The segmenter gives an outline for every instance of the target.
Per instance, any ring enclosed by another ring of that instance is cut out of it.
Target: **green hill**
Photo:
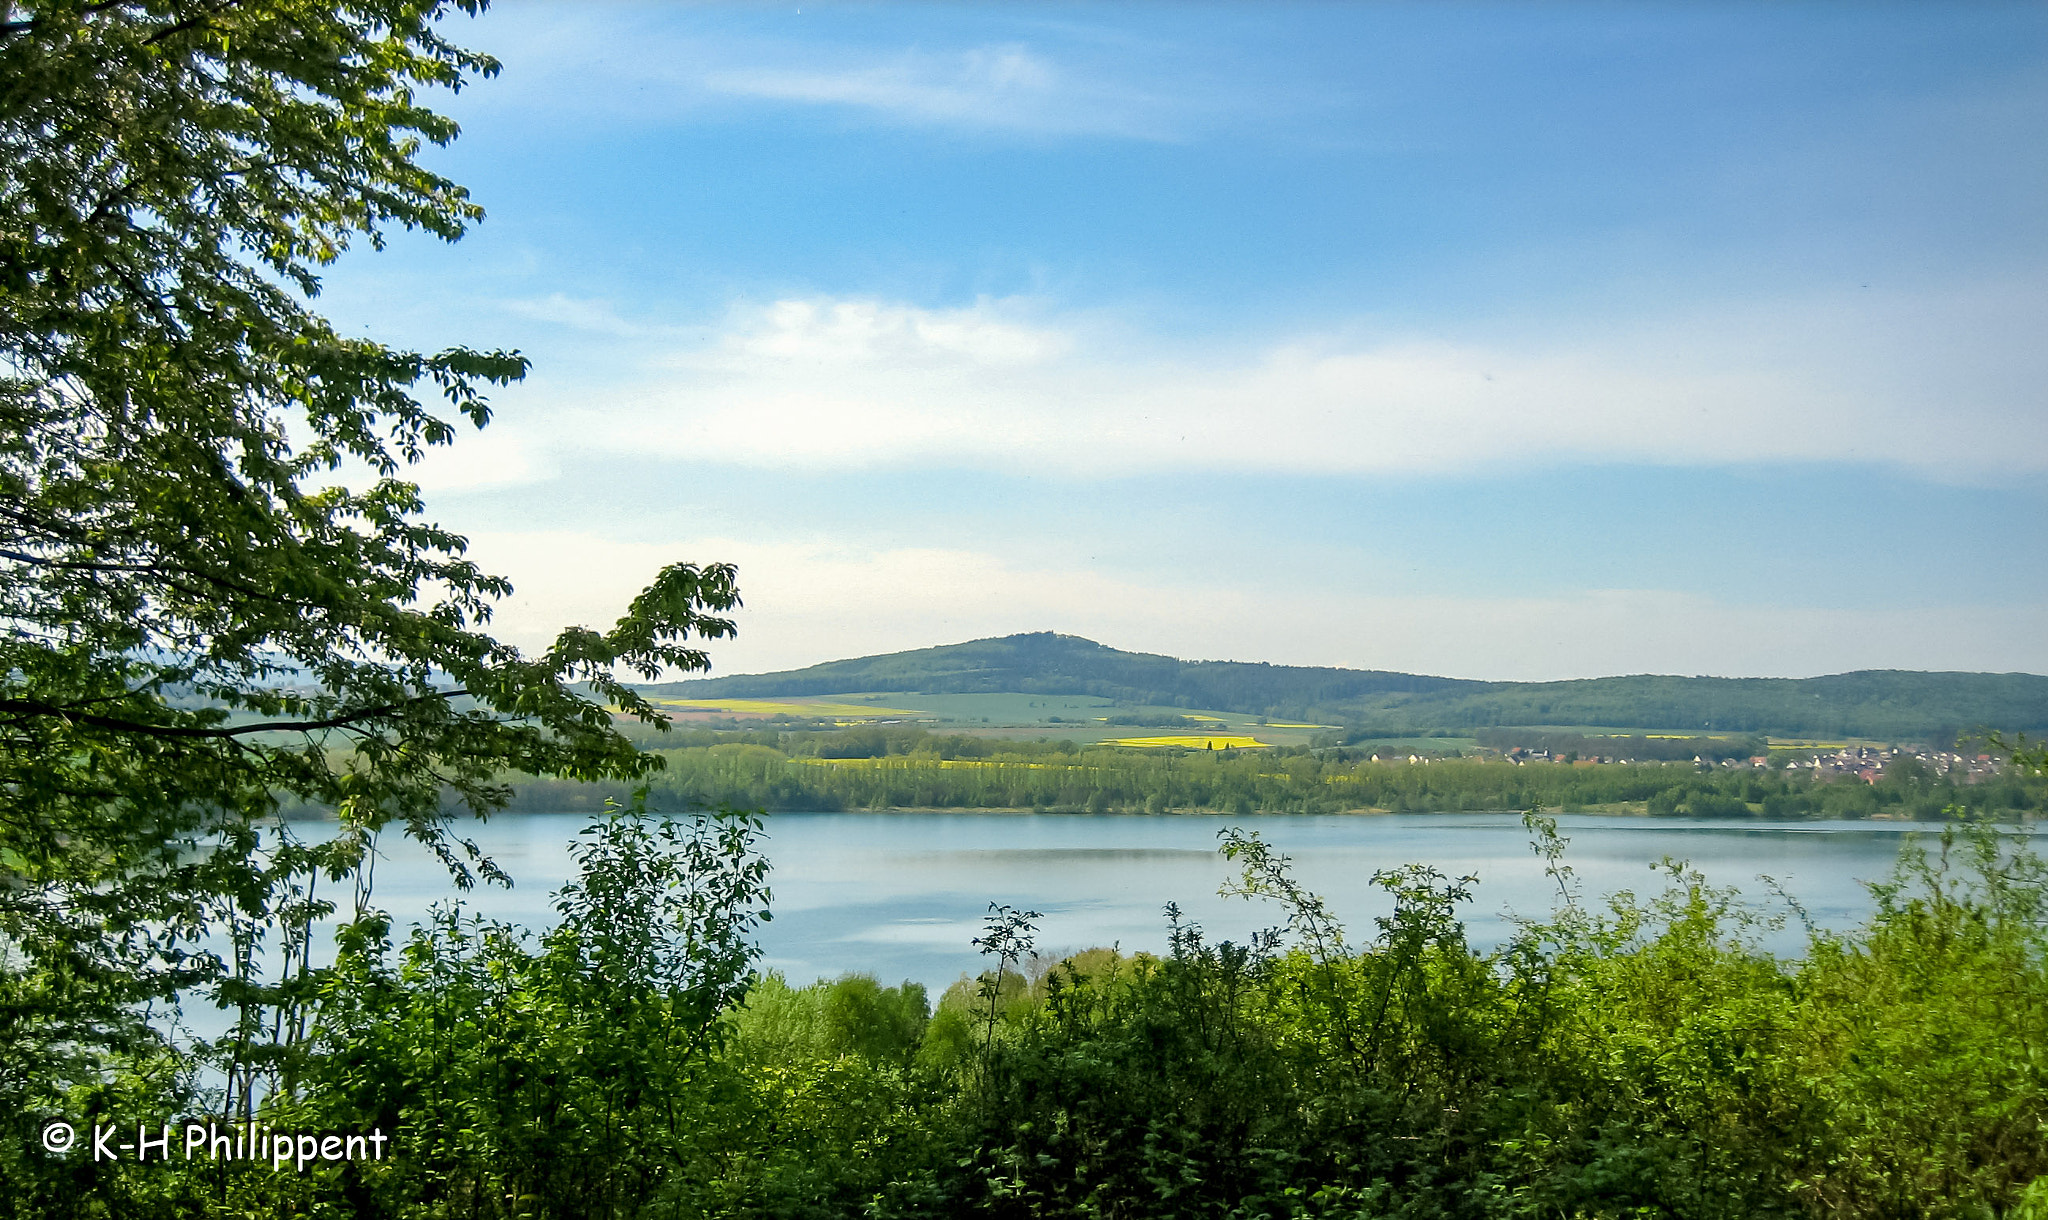
[[[1389,672],[1231,662],[1184,661],[1161,655],[1125,652],[1074,636],[1043,632],[1017,635],[832,662],[780,673],[693,680],[652,688],[659,693],[684,697],[762,697],[884,691],[951,694],[1006,692],[1087,695],[1138,704],[1262,712],[1270,705],[1299,707],[1343,704],[1387,695],[1489,689],[1493,684]]]
[[[649,688],[652,693],[676,697],[777,697],[876,692],[1082,694],[1138,705],[1202,708],[1348,724],[1357,732],[1390,734],[1532,725],[1932,740],[1983,727],[2039,734],[2048,730],[2048,678],[2039,675],[1877,670],[1803,679],[1687,677],[1644,675],[1539,683],[1474,681],[1370,670],[1185,660],[1113,649],[1081,638],[1046,631],[832,662],[793,671],[686,681]]]
[[[1803,679],[1681,677],[1642,675],[1545,683],[1498,683],[1483,691],[1429,695],[1358,710],[1354,718],[1373,724],[1422,724],[1472,728],[1507,725],[1609,726],[1656,730],[1739,732],[1798,737],[1843,736],[1951,743],[1959,733],[1988,728],[2039,734],[2048,724],[2048,678],[2035,675],[1877,670]]]

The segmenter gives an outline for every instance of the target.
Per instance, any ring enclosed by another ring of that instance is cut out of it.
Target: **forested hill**
[[[690,697],[713,696],[751,697],[891,691],[943,694],[1001,692],[1091,695],[1130,703],[1259,712],[1270,706],[1300,707],[1344,704],[1390,694],[1489,689],[1487,683],[1388,672],[1234,662],[1186,661],[1162,655],[1124,652],[1079,637],[1041,632],[837,661],[786,672],[687,681],[656,688],[660,693]]]
[[[1960,735],[1987,728],[2038,735],[2048,728],[2048,678],[2039,675],[1875,670],[1803,679],[1687,677],[1640,675],[1546,683],[1497,683],[1482,691],[1422,697],[1376,708],[1359,708],[1351,719],[1369,727],[1388,724],[1472,728],[1499,725],[1601,726],[1806,736],[1908,739],[1947,746]]]
[[[1488,682],[1341,668],[1196,661],[1117,650],[1077,637],[1047,631],[839,661],[779,673],[687,681],[651,688],[654,693],[684,697],[762,697],[870,692],[962,693],[995,692],[1089,695],[1130,703],[1309,718],[1375,732],[1461,730],[1500,725],[1544,725],[1932,739],[1985,727],[2038,734],[2048,729],[2048,677],[2028,674],[1941,673],[1878,670],[1804,679],[1631,676],[1542,683]]]

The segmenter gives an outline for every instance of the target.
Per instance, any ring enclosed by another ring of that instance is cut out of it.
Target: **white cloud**
[[[425,493],[477,491],[530,484],[554,478],[558,472],[554,446],[544,436],[524,427],[493,425],[478,433],[464,422],[458,425],[458,436],[453,445],[430,447],[418,464],[401,471],[399,477],[418,484]]]
[[[1160,70],[1124,55],[1105,57],[1098,40],[1057,39],[1057,47],[1002,40],[950,46],[886,45],[800,30],[803,23],[762,23],[786,32],[784,36],[719,34],[696,22],[687,32],[676,27],[673,13],[629,6],[578,7],[570,17],[545,5],[493,13],[488,48],[511,66],[506,79],[463,100],[480,111],[521,110],[544,122],[594,114],[622,124],[662,124],[739,107],[792,106],[828,108],[889,124],[1034,136],[1091,136],[1153,141],[1177,139],[1191,120],[1218,113],[1217,82],[1190,89],[1185,64],[1163,89],[1146,85]]]
[[[2048,450],[2009,439],[2037,433],[2048,410],[2048,351],[2022,333],[2048,309],[2038,291],[1986,290],[1939,299],[1816,298],[1510,336],[1331,332],[1277,340],[1257,349],[1207,351],[1134,341],[1111,318],[1054,314],[1040,302],[996,298],[941,311],[867,298],[791,298],[734,313],[718,338],[690,346],[652,337],[637,346],[638,382],[608,387],[601,401],[557,390],[546,405],[552,433],[562,445],[767,467],[852,468],[931,462],[1092,475],[1201,470],[1336,474],[1445,473],[1533,463],[1626,462],[1691,465],[1785,461],[1890,463],[1938,478],[1994,477],[2048,468]]]
[[[939,54],[914,50],[896,54],[878,62],[826,68],[761,67],[715,71],[701,78],[710,91],[782,101],[837,104],[876,110],[918,122],[1026,127],[1044,122],[1044,108],[1074,90],[1050,61],[1026,47],[1012,44],[979,47]]]
[[[1038,362],[1065,352],[1071,340],[1065,332],[1017,320],[1015,303],[984,301],[969,309],[927,310],[874,300],[856,299],[786,299],[742,319],[723,337],[721,365],[744,376],[761,360],[805,366],[940,366],[955,363],[996,368]]]
[[[583,332],[619,338],[647,338],[672,333],[669,329],[645,323],[631,321],[620,315],[610,302],[573,298],[558,292],[542,298],[507,301],[503,307],[514,315]]]
[[[479,432],[457,415],[449,421],[456,434],[451,444],[425,446],[417,463],[400,466],[391,477],[416,484],[426,493],[475,491],[532,484],[557,477],[558,467],[554,457],[558,447],[546,433],[518,425],[493,425]],[[349,455],[334,470],[318,469],[300,482],[304,490],[344,487],[360,492],[382,479],[382,474],[370,464]],[[300,420],[286,416],[287,434],[298,448],[313,441],[313,431]]]
[[[697,75],[691,83],[710,94],[792,104],[830,106],[863,112],[889,122],[1043,135],[1093,135],[1148,140],[1172,140],[1192,108],[1188,100],[1144,91],[1110,73],[1062,64],[1043,51],[1018,43],[1000,43],[936,51],[915,48],[889,52],[822,45],[777,47],[770,64],[720,68]]]
[[[1856,610],[1726,603],[1696,595],[1656,590],[1596,590],[1536,598],[1350,595],[1304,590],[1159,583],[1074,567],[1031,567],[977,551],[906,548],[877,550],[834,544],[707,538],[662,545],[622,543],[571,531],[475,535],[472,557],[513,579],[519,590],[501,609],[494,630],[523,646],[539,647],[565,624],[607,626],[662,564],[678,561],[736,561],[745,598],[738,640],[710,645],[717,673],[755,672],[1022,631],[1059,630],[1123,648],[1197,658],[1347,666],[1495,679],[1538,680],[1638,672],[1800,676],[1875,667],[2048,672],[2048,609],[1962,606]]]

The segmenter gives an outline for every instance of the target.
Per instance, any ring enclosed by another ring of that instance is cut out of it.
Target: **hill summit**
[[[1186,661],[1162,655],[1121,651],[1077,636],[1036,632],[825,663],[798,670],[687,681],[656,688],[660,693],[695,696],[763,697],[885,691],[930,694],[992,693],[997,692],[1088,695],[1131,703],[1257,712],[1274,703],[1299,706],[1345,703],[1386,693],[1486,687],[1485,683],[1391,672],[1214,661]]]
[[[1078,636],[1035,632],[824,663],[796,670],[685,681],[646,688],[652,694],[677,697],[773,697],[890,692],[910,694],[1017,693],[1092,696],[1140,706],[1200,708],[1343,723],[1355,731],[1377,733],[1459,731],[1502,726],[1586,727],[1860,737],[1937,742],[1986,727],[2039,734],[2048,729],[2048,678],[2039,675],[1873,670],[1811,678],[1718,678],[1641,675],[1548,682],[1488,682],[1385,671],[1183,659],[1114,649]]]

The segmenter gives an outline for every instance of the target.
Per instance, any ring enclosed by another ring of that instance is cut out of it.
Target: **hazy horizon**
[[[895,655],[1002,639],[1013,635],[1051,634],[1086,640],[1120,652],[1171,657],[1182,662],[1201,663],[1267,664],[1311,668],[1358,669],[1362,667],[1293,662],[1275,662],[1255,657],[1215,657],[1177,656],[1143,648],[1127,647],[1049,628],[1036,631],[1009,633],[1001,636],[941,641],[937,643],[877,653],[851,655],[775,669],[684,675],[675,681],[708,681],[724,677],[753,677],[800,671],[817,665]],[[1678,674],[1665,671],[1638,671],[1630,674],[1580,675],[1584,678],[1634,676],[1740,678],[1783,678],[1792,679],[1834,676],[1855,671],[1786,675],[1730,674]],[[1389,671],[1382,669],[1378,672],[1409,672],[1417,676],[1458,678],[1484,682],[1511,682],[1523,679],[1490,678],[1478,675],[1422,674],[1411,671]],[[2025,670],[1991,671],[1950,671],[1900,670],[1896,667],[1875,667],[1915,673],[1960,672],[2014,674],[2048,677]],[[666,685],[666,681],[649,685]]]

